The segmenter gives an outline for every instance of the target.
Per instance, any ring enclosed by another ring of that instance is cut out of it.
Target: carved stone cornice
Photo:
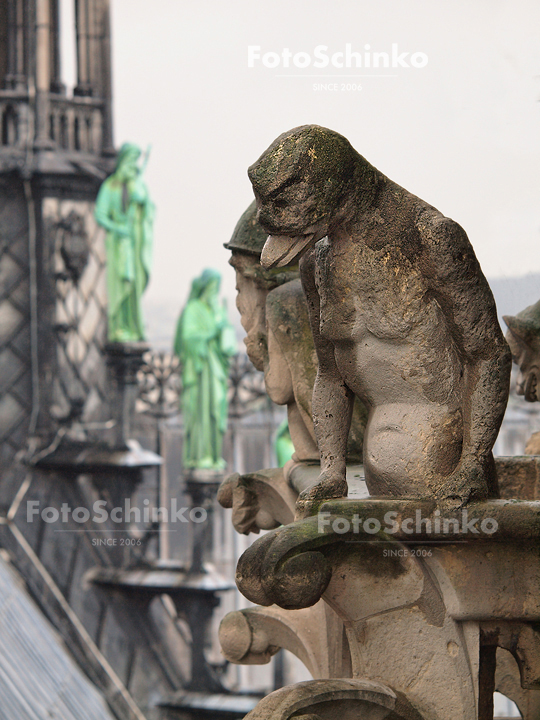
[[[407,699],[423,719],[446,720],[453,713],[466,720],[488,717],[495,687],[495,654],[510,651],[516,662],[504,676],[512,677],[513,697],[521,703],[520,707],[535,707],[540,683],[540,612],[538,542],[540,535],[540,503],[536,501],[494,500],[473,503],[463,509],[443,516],[432,501],[370,499],[362,500],[330,500],[321,505],[318,515],[275,529],[255,542],[239,560],[236,582],[245,597],[263,606],[280,606],[227,618],[223,632],[224,650],[233,661],[245,663],[261,662],[280,645],[308,658],[313,639],[305,638],[300,649],[291,637],[301,637],[307,619],[293,614],[312,611],[311,624],[319,622],[314,606],[322,598],[343,623],[351,662],[349,674],[382,683]],[[306,720],[340,719],[341,714],[326,714],[306,705]],[[238,627],[238,647],[227,636],[227,624]],[[250,715],[250,720],[262,717],[301,717],[297,710],[281,715]],[[283,613],[280,627],[276,626],[276,614]],[[243,651],[243,657],[231,657]],[[536,716],[526,713],[527,720]]]

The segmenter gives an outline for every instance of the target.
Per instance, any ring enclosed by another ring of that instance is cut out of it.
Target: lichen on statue
[[[298,265],[266,270],[261,266],[261,253],[268,236],[258,222],[256,203],[252,202],[238,222],[232,237],[225,247],[233,252],[230,261],[236,272],[237,305],[246,335],[244,341],[248,355],[256,368],[264,372],[266,390],[274,403],[287,406],[289,430],[295,450],[294,459],[317,464],[319,455],[314,432],[311,407],[314,381],[317,373],[317,358],[310,329],[306,299],[300,282]],[[351,463],[362,463],[362,445],[366,414],[361,404],[356,403],[349,434],[348,457]]]
[[[126,343],[144,341],[145,335],[141,310],[141,298],[148,284],[150,273],[153,235],[154,205],[150,199],[143,177],[143,170],[137,164],[141,154],[140,148],[127,142],[120,149],[115,170],[102,184],[97,197],[95,214],[97,222],[106,229],[106,270],[108,301],[108,341]]]
[[[225,305],[219,301],[220,273],[208,268],[193,281],[188,301],[179,318],[173,349],[181,362],[182,384],[181,405],[184,429],[183,460],[184,469],[222,470],[226,464],[222,456],[223,439],[227,426],[227,408],[228,371],[231,357],[237,352],[234,330],[228,319]]]
[[[493,297],[463,228],[383,175],[354,150],[342,135],[318,126],[302,126],[280,136],[248,171],[257,201],[259,223],[270,234],[260,259],[267,270],[300,261],[302,281],[307,300],[319,366],[313,397],[313,415],[322,468],[319,484],[300,496],[299,513],[314,512],[322,499],[346,495],[345,455],[353,398],[359,396],[370,412],[363,446],[366,481],[371,494],[398,497],[433,497],[449,507],[459,507],[472,500],[498,496],[492,449],[507,404],[510,354],[499,327]]]
[[[224,246],[232,252],[230,262],[236,272],[237,305],[246,335],[244,339],[248,356],[256,368],[264,372],[266,390],[272,401],[287,408],[288,427],[294,450],[292,458],[282,470],[261,470],[265,478],[273,472],[272,482],[276,490],[282,481],[294,497],[316,479],[319,460],[311,409],[314,382],[317,372],[317,358],[310,329],[306,299],[302,289],[297,265],[267,270],[261,266],[260,259],[267,235],[258,222],[256,205],[253,201],[236,224],[231,240]],[[246,476],[238,476],[233,481],[224,483],[217,498],[226,507],[233,507],[233,521],[239,533],[258,532],[260,528],[268,529],[280,523],[258,524],[259,501],[253,480]],[[348,441],[348,463],[356,466],[362,463],[362,444],[367,414],[360,402],[356,401]]]

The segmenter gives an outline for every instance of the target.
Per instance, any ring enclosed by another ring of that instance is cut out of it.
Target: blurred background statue
[[[95,215],[97,222],[107,230],[106,243],[108,305],[108,338],[110,342],[139,342],[145,339],[141,310],[141,298],[149,280],[151,260],[154,205],[150,199],[143,175],[148,155],[142,167],[137,166],[142,151],[135,144],[125,143],[120,149],[115,171],[102,184],[97,198]]]
[[[284,467],[293,457],[295,450],[294,444],[293,444],[288,423],[288,418],[285,418],[278,427],[276,434],[275,448],[277,463],[280,468]]]
[[[225,304],[218,299],[221,277],[217,270],[205,269],[199,278],[193,280],[189,299],[178,321],[174,349],[181,362],[183,389],[181,403],[184,427],[183,463],[185,468],[196,469],[221,470],[226,466],[222,456],[222,444],[227,422],[227,404],[228,372],[230,359],[237,351],[234,329],[228,319]]]

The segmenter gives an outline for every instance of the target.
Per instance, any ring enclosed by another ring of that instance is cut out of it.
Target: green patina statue
[[[185,468],[194,469],[222,470],[226,465],[222,457],[222,444],[227,422],[227,381],[230,358],[237,352],[234,330],[228,319],[225,305],[220,303],[218,298],[221,276],[216,270],[206,269],[199,277],[193,280],[189,299],[178,321],[174,349],[181,362],[183,390],[181,402],[184,424],[183,464]]]
[[[290,433],[288,420],[286,417],[278,427],[276,435],[275,449],[278,467],[284,467],[293,457],[295,449]]]
[[[151,259],[154,207],[143,179],[143,168],[137,165],[141,152],[135,144],[125,143],[120,149],[115,170],[102,184],[97,197],[95,214],[97,222],[107,230],[106,243],[108,305],[108,338],[110,342],[139,342],[145,339],[141,310],[141,298],[149,280]]]

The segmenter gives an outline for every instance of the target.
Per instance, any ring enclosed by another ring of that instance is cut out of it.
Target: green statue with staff
[[[226,306],[219,299],[221,276],[216,270],[206,269],[200,276],[193,280],[188,301],[178,321],[174,349],[181,362],[183,387],[181,403],[184,425],[183,465],[187,469],[222,470],[226,466],[222,456],[222,446],[227,424],[227,402],[228,372],[230,359],[237,351],[234,329],[228,320]]]
[[[145,336],[141,311],[141,297],[148,283],[151,263],[154,205],[150,199],[143,175],[148,158],[149,150],[141,168],[138,164],[141,153],[140,147],[126,142],[120,149],[115,170],[102,184],[97,197],[95,215],[98,224],[107,229],[106,244],[108,306],[108,341],[121,343],[145,341]]]

